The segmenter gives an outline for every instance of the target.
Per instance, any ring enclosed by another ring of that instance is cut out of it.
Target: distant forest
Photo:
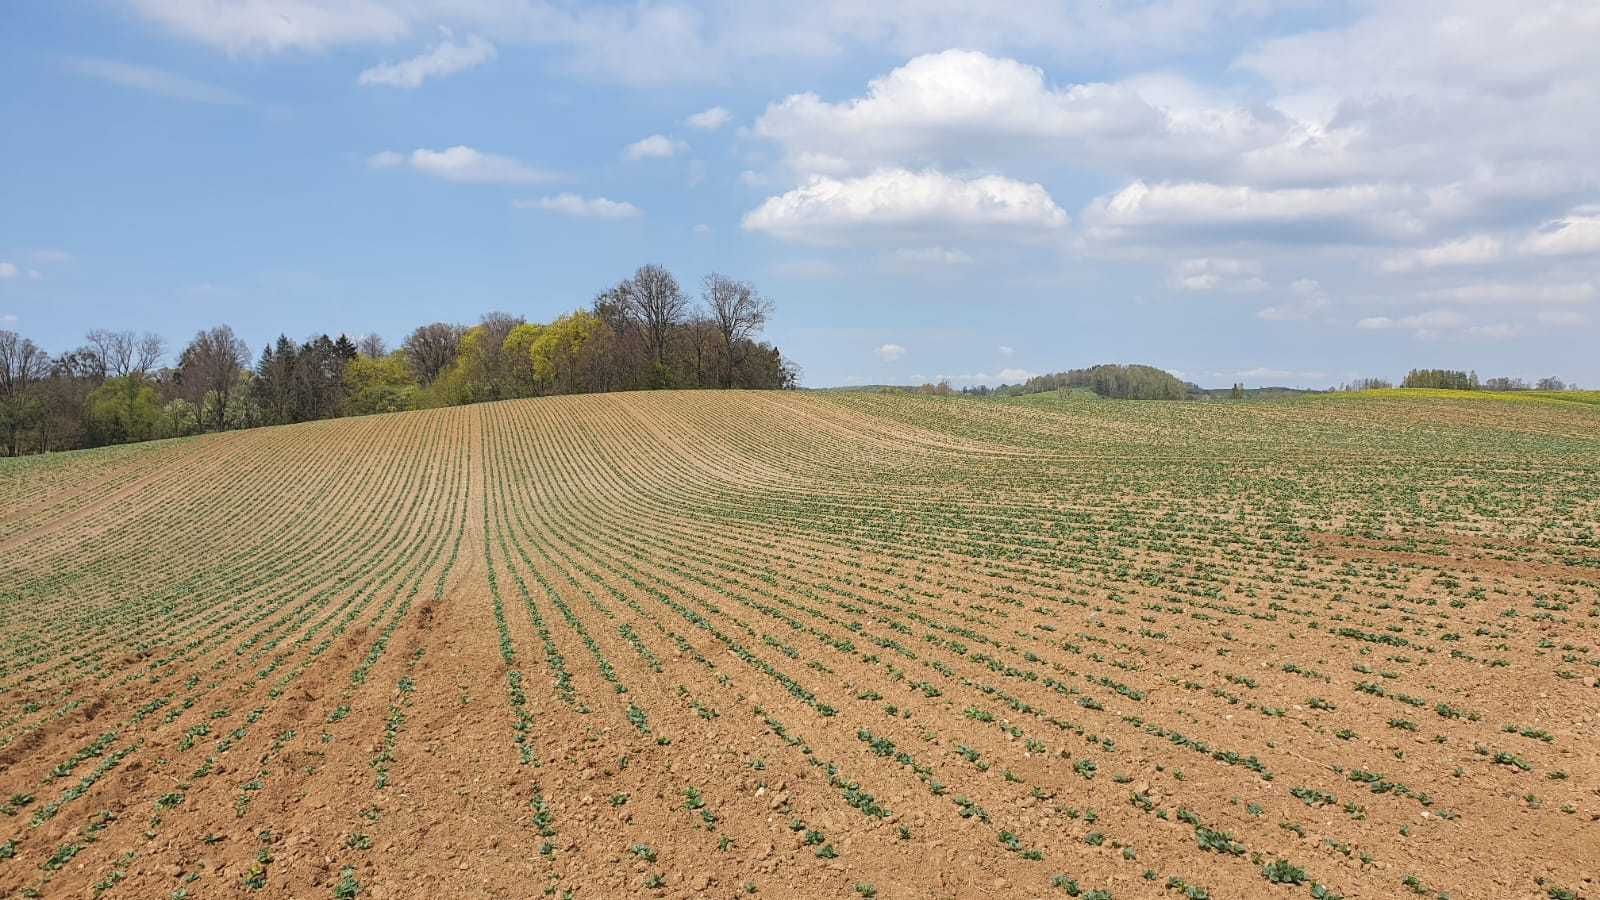
[[[750,283],[715,274],[705,276],[697,305],[664,267],[647,264],[581,309],[546,323],[532,323],[512,313],[488,312],[474,326],[437,322],[417,327],[392,350],[376,333],[360,337],[318,335],[299,342],[282,335],[255,354],[226,324],[198,332],[179,352],[173,365],[163,365],[168,345],[159,334],[92,330],[82,347],[54,356],[15,332],[0,330],[0,442],[6,455],[91,447],[222,430],[543,395],[667,388],[795,388],[799,373],[773,346],[759,340],[774,305]]]
[[[992,392],[1003,397],[1063,390],[1086,389],[1101,397],[1113,399],[1168,400],[1184,400],[1201,389],[1179,379],[1165,370],[1145,365],[1100,364],[1087,368],[1036,376],[1019,385],[999,387]]]
[[[1019,396],[1057,391],[1084,390],[1106,399],[1167,400],[1267,397],[1394,388],[1394,382],[1380,378],[1363,378],[1326,390],[1269,387],[1248,389],[1241,383],[1222,389],[1207,389],[1179,379],[1165,370],[1145,365],[1102,364],[1087,368],[1038,376],[1016,385],[963,387],[959,394],[974,396]],[[1546,377],[1530,383],[1520,378],[1498,377],[1482,380],[1472,371],[1436,369],[1412,369],[1401,382],[1400,387],[1492,391],[1564,391],[1578,389],[1556,377]],[[913,390],[921,393],[938,394],[957,393],[947,382],[921,385]]]

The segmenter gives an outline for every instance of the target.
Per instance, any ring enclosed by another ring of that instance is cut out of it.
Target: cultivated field
[[[333,421],[0,463],[0,895],[133,897],[1389,897],[1600,897],[1600,405],[1390,395],[1236,404],[696,392],[562,397]]]

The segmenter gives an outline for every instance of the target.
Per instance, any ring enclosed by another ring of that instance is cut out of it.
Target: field
[[[1504,403],[1400,392],[1254,403],[1103,402],[1042,396],[1001,402],[875,394],[665,392],[549,398],[304,424],[0,463],[0,895],[68,897],[1268,897],[1600,898],[1600,405],[1534,398]]]

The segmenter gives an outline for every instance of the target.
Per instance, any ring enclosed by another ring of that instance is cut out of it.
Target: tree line
[[[1101,397],[1109,399],[1182,400],[1198,394],[1199,389],[1158,368],[1145,365],[1100,364],[1086,368],[1035,376],[1018,385],[1001,385],[995,388],[980,386],[963,389],[962,393],[984,396],[1015,396],[1085,388]],[[933,393],[950,393],[947,382],[940,391],[939,386],[930,386]]]
[[[393,349],[376,333],[360,337],[317,335],[298,342],[282,334],[255,354],[226,324],[201,330],[182,347],[172,365],[163,366],[168,344],[159,334],[96,329],[87,333],[84,345],[55,357],[15,331],[0,331],[0,442],[6,455],[90,447],[223,430],[544,395],[670,388],[787,389],[798,385],[798,369],[760,337],[774,306],[753,284],[714,273],[703,278],[698,305],[662,265],[645,265],[582,308],[542,324],[505,312],[489,312],[472,325],[436,322],[416,327]]]
[[[1437,369],[1412,369],[1401,382],[1401,388],[1422,388],[1497,391],[1562,391],[1576,388],[1553,376],[1542,378],[1531,384],[1523,379],[1514,377],[1495,377],[1480,381],[1476,371]]]

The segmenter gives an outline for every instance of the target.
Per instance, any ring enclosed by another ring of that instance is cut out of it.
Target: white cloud
[[[684,123],[691,127],[707,131],[716,131],[731,121],[732,115],[730,111],[720,106],[713,107],[687,117]]]
[[[642,215],[642,211],[631,203],[611,200],[603,197],[584,197],[569,192],[557,195],[544,197],[534,201],[514,201],[515,208],[528,208],[539,209],[571,217],[608,220],[618,220],[636,218]]]
[[[974,163],[1000,164],[1020,161],[1057,168],[1091,162],[1117,169],[1139,159],[1148,165],[1184,168],[1200,157],[1220,164],[1250,149],[1283,140],[1288,126],[1281,116],[1271,115],[1264,121],[1242,106],[1216,102],[1202,91],[1170,75],[1126,82],[1051,86],[1040,68],[973,50],[949,50],[917,57],[868,84],[865,96],[832,104],[812,93],[796,94],[770,105],[755,123],[754,134],[782,145],[792,166],[800,171],[842,174],[885,166],[950,166]]]
[[[1338,187],[1263,189],[1247,186],[1196,182],[1148,184],[1137,180],[1115,193],[1094,199],[1082,214],[1091,237],[1104,240],[1136,235],[1155,238],[1161,230],[1177,230],[1190,235],[1197,228],[1219,228],[1265,240],[1303,240],[1308,236],[1290,226],[1309,226],[1332,240],[1415,234],[1421,227],[1416,215],[1408,209],[1419,199],[1406,189],[1380,185],[1347,185]]]
[[[1525,283],[1512,281],[1485,281],[1445,288],[1432,289],[1418,293],[1419,298],[1427,301],[1466,304],[1549,304],[1554,305],[1587,303],[1600,295],[1600,288],[1592,281],[1570,282],[1549,282],[1536,280]]]
[[[289,50],[318,50],[345,44],[392,41],[408,33],[411,26],[406,15],[392,4],[377,0],[127,0],[140,14],[178,34],[231,53],[279,52]]]
[[[1290,296],[1287,300],[1259,309],[1256,317],[1266,321],[1302,321],[1311,319],[1326,311],[1331,304],[1318,280],[1307,278],[1299,278],[1290,284]]]
[[[451,182],[467,184],[534,184],[559,180],[560,175],[531,167],[513,158],[482,152],[467,146],[459,145],[442,150],[416,149],[409,156],[393,151],[382,151],[368,158],[368,165],[373,168],[395,168],[407,165],[419,172]]]
[[[893,234],[962,231],[992,234],[997,231],[1046,233],[1063,228],[1069,220],[1042,186],[991,175],[964,179],[929,170],[918,172],[903,170],[884,170],[864,177],[841,180],[819,176],[784,194],[769,198],[742,219],[745,230],[764,232],[786,241],[828,243],[840,241],[847,234],[871,231]]]
[[[1557,256],[1583,254],[1600,254],[1600,210],[1592,207],[1583,207],[1564,217],[1547,223],[1527,237],[1519,247],[1523,253],[1539,256]]]
[[[1169,284],[1175,289],[1193,292],[1208,292],[1218,290],[1237,292],[1251,292],[1264,290],[1268,284],[1260,277],[1261,267],[1259,261],[1220,257],[1209,257],[1183,260],[1174,266],[1169,278]]]
[[[1522,335],[1525,331],[1521,326],[1509,323],[1497,323],[1471,326],[1466,329],[1467,335],[1493,340],[1508,340]]]
[[[501,42],[555,46],[558,66],[605,81],[645,84],[716,81],[755,67],[796,60],[827,64],[863,44],[902,57],[953,46],[975,46],[999,52],[1014,49],[1070,61],[1113,52],[1120,57],[1154,48],[1176,48],[1226,27],[1231,31],[1267,12],[1271,5],[1254,0],[1226,0],[1222,3],[1164,0],[1123,5],[1092,0],[984,5],[893,0],[870,4],[841,0],[801,4],[777,0],[705,4],[676,0],[614,4],[576,4],[547,0],[121,0],[148,19],[181,36],[234,54],[326,49],[343,45],[389,43],[441,24],[481,32]]]
[[[1011,357],[1016,353],[1013,347],[1002,345],[997,348],[997,351],[1004,357]]]
[[[70,262],[72,258],[71,254],[57,249],[40,249],[32,251],[30,257],[34,263],[41,265],[56,265]]]
[[[0,324],[14,324],[18,321],[18,317],[14,314],[8,314],[0,314]]]
[[[17,277],[19,273],[19,269],[16,264],[8,261],[0,261],[0,280],[9,280]]]
[[[1397,318],[1378,316],[1362,318],[1356,322],[1356,328],[1364,330],[1409,330],[1416,338],[1425,339],[1437,337],[1441,332],[1459,329],[1469,324],[1458,314],[1449,310],[1436,310]]]
[[[893,343],[885,343],[876,348],[874,352],[882,361],[890,363],[895,362],[904,357],[907,351],[904,346]]]
[[[1345,139],[1348,169],[1373,177],[1385,174],[1441,185],[1464,182],[1470,194],[1506,197],[1553,190],[1558,193],[1593,185],[1590,148],[1596,133],[1593,46],[1600,33],[1600,17],[1589,3],[1548,3],[1533,7],[1490,0],[1414,0],[1354,7],[1359,18],[1346,25],[1303,31],[1268,40],[1235,62],[1236,68],[1261,76],[1277,95],[1277,104]]]
[[[712,227],[704,223],[700,223],[693,226],[691,233],[698,237],[702,237],[709,236],[713,231]]]
[[[901,268],[921,269],[929,267],[948,267],[968,265],[973,262],[972,256],[961,250],[935,246],[899,249],[890,254],[890,260]]]
[[[930,380],[934,382],[949,382],[954,384],[979,385],[1019,384],[1033,377],[1035,373],[1019,368],[1005,368],[993,373],[980,372],[957,374],[936,374],[930,379],[926,379],[922,376],[914,376],[913,380]]]
[[[1263,381],[1281,381],[1290,380],[1302,382],[1322,380],[1328,376],[1325,371],[1298,371],[1259,366],[1253,368],[1235,371],[1230,373],[1217,372],[1212,374],[1218,377],[1226,375],[1229,379]]]
[[[236,105],[244,103],[243,98],[231,91],[152,67],[104,59],[84,58],[69,61],[71,68],[81,74],[109,83],[179,100],[216,105]]]
[[[659,158],[669,158],[688,149],[688,145],[684,141],[672,139],[660,134],[654,134],[626,146],[622,154],[625,159],[632,161]]]
[[[1428,247],[1400,252],[1386,259],[1379,265],[1384,272],[1401,273],[1422,269],[1485,264],[1500,259],[1503,244],[1499,239],[1489,235],[1476,235]]]
[[[490,41],[473,34],[459,44],[447,37],[417,56],[397,63],[385,63],[368,68],[359,74],[358,83],[362,85],[380,85],[412,89],[419,87],[429,78],[444,77],[480,66],[494,59],[496,55],[496,48]]]

